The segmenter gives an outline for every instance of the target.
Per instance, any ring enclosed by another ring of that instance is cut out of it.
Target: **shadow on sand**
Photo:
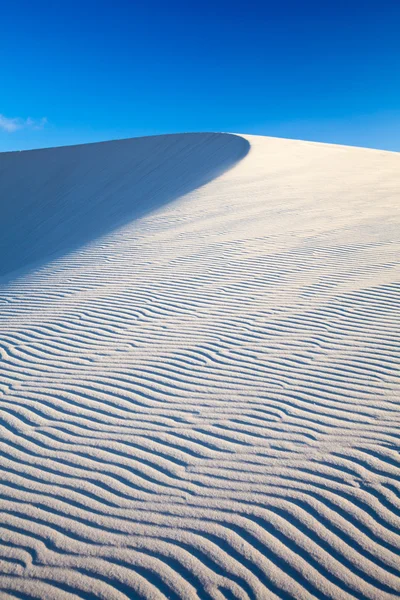
[[[40,266],[170,202],[210,181],[244,157],[249,149],[249,143],[238,135],[217,133],[190,133],[155,136],[56,148],[0,154],[0,282],[5,283],[35,267]]]

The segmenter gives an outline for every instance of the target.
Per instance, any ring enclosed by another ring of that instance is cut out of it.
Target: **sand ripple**
[[[101,237],[68,238],[71,251],[49,239],[53,227],[40,225],[44,237],[30,258],[27,242],[18,253],[18,269],[44,257],[44,248],[57,250],[58,258],[5,278],[0,291],[1,336],[0,341],[0,589],[2,598],[45,599],[274,599],[386,599],[400,597],[400,458],[399,453],[400,257],[399,157],[391,153],[247,136],[251,151],[242,159],[246,145],[223,135],[201,138],[201,152],[176,139],[186,184],[183,194],[164,163],[172,149],[163,143],[153,150],[156,174],[152,212],[139,214]],[[113,162],[94,175],[109,182],[109,200],[121,190]],[[124,203],[136,197],[140,181],[125,171]],[[30,230],[21,208],[14,241]],[[72,208],[62,203],[52,207],[52,221]],[[167,174],[174,193],[162,196]],[[123,142],[115,142],[112,153],[127,152]],[[146,154],[146,178],[152,162]]]

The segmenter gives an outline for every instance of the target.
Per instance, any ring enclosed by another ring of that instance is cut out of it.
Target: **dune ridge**
[[[78,239],[68,238],[64,246],[51,243],[51,227],[44,227],[42,245],[28,254],[35,237],[26,220],[37,204],[21,215],[3,253],[26,235],[28,240],[14,263],[8,263],[0,293],[1,336],[0,341],[0,590],[3,598],[165,599],[386,599],[400,597],[399,533],[400,483],[399,430],[400,255],[399,156],[393,153],[253,136],[207,136],[196,153],[181,162],[189,141],[176,135],[178,166],[164,166],[171,156],[170,140],[158,139],[154,155],[149,145],[146,154],[150,209],[127,209],[127,197],[139,197],[140,178],[124,169],[126,188],[113,176],[115,193],[106,198],[123,208],[106,232],[96,225],[89,240],[83,226]],[[33,153],[0,178],[1,198],[24,206],[27,190],[21,180]],[[77,168],[73,189],[68,188],[69,205],[57,204],[51,218],[62,226],[66,213],[83,201],[72,189],[85,190],[85,169]],[[115,168],[128,142],[111,142]],[[9,267],[27,268],[33,256],[41,264],[15,277]],[[173,180],[184,164],[186,187]],[[151,157],[159,156],[155,182],[151,176]],[[165,197],[165,176],[174,193]],[[119,203],[117,189],[130,190]],[[81,146],[80,157],[93,149]],[[44,197],[39,185],[35,198]]]

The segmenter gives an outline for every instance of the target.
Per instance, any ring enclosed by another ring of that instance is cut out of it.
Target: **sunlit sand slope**
[[[259,137],[203,134],[197,155],[186,136],[172,136],[179,151],[175,154],[169,138],[148,138],[143,144],[146,185],[140,175],[140,150],[132,142],[113,142],[97,168],[92,146],[80,147],[72,184],[64,172],[71,172],[71,149],[48,150],[46,161],[36,162],[38,154],[0,155],[0,199],[9,223],[2,227],[0,423],[0,598],[55,599],[312,599],[388,599],[400,596],[400,458],[399,454],[400,272],[400,158],[394,153]],[[37,172],[34,201],[26,178]],[[47,164],[55,160],[58,166],[50,177]],[[158,140],[153,156],[148,139]],[[127,146],[137,152],[131,164]]]

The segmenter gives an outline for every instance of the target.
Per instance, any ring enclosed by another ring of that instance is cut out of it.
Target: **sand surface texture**
[[[257,599],[386,599],[400,597],[400,440],[400,156],[394,153],[252,136],[220,134],[186,134],[0,155],[0,598],[53,600],[94,599],[252,600]]]

